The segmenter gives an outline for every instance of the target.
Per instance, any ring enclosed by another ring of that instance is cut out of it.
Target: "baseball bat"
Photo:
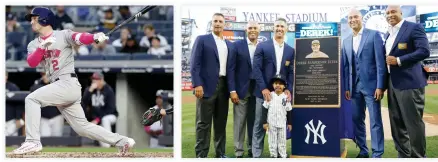
[[[154,8],[158,6],[147,6],[145,7],[136,14],[127,19],[121,23],[105,34],[107,36],[111,35],[114,32],[118,30],[125,25],[130,22],[148,12]],[[99,43],[99,42],[96,38],[95,43]]]

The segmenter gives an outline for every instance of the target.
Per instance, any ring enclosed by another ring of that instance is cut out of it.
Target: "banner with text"
[[[228,30],[235,31],[235,30],[240,31],[245,31],[247,24],[247,22],[238,22],[226,21],[224,26],[224,30]],[[259,23],[261,31],[273,31],[274,29],[274,24],[272,23]],[[291,32],[295,31],[295,24],[288,24],[288,31]]]
[[[424,27],[426,33],[437,32],[438,32],[438,12],[432,12],[434,13],[421,14],[420,17],[420,22]]]
[[[338,24],[336,23],[303,23],[299,24],[296,24],[295,27],[296,30],[295,35],[296,38],[302,38],[317,37],[336,36],[338,35]]]
[[[311,22],[309,23],[318,22],[327,22],[327,19],[328,13],[321,13],[317,12],[313,13],[276,13],[256,12],[242,12],[244,21],[255,21],[260,22],[271,23],[275,22],[278,18],[284,18],[287,22],[288,23],[296,23]]]
[[[430,51],[430,57],[438,57],[438,16],[438,12],[431,12],[433,13],[421,14],[420,17],[420,22],[423,26],[425,30],[427,38],[428,38],[430,45],[429,43]],[[434,70],[433,67],[432,70]]]

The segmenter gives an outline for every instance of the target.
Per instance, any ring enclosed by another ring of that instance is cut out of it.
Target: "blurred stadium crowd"
[[[425,60],[424,62],[424,66],[428,68],[438,69],[438,60]],[[431,72],[438,72],[435,70],[433,71]]]
[[[146,59],[173,58],[173,6],[159,6],[132,22],[127,24],[126,26],[110,35],[110,39],[107,43],[95,44],[88,46],[79,46],[75,47],[75,58],[85,60],[107,60],[105,59],[114,60],[113,55],[129,55],[129,57],[115,57],[118,59]],[[106,32],[114,28],[120,23],[135,14],[145,6],[51,6],[50,8],[55,14],[55,22],[53,26],[55,30],[71,29],[78,32],[87,32],[91,33],[102,32]],[[34,6],[6,6],[6,60],[22,60],[26,59],[27,44],[36,37],[35,33],[32,31],[31,24],[24,18],[26,14],[31,12]]]

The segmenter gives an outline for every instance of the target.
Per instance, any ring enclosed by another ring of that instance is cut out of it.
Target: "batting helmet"
[[[39,16],[38,19],[38,23],[42,25],[42,26],[53,25],[54,21],[54,17],[55,17],[54,13],[48,8],[42,7],[36,7],[34,8],[33,8],[30,14],[28,14],[25,16],[26,20],[31,21],[31,18],[34,16]]]

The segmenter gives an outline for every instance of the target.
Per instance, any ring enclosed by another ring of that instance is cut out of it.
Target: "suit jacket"
[[[387,70],[385,62],[385,54],[382,37],[380,35],[377,31],[364,28],[357,53],[357,59],[359,71],[356,75],[356,77],[359,77],[363,86],[365,91],[369,94],[374,94],[375,90],[378,88],[383,90],[386,89],[385,83],[386,83]],[[342,47],[342,53],[344,70],[343,74],[345,90],[352,91],[355,89],[353,82],[357,79],[353,77],[352,72],[357,69],[353,69],[354,62],[353,61],[353,57],[356,57],[353,52],[353,36],[352,34],[343,41]]]
[[[389,54],[391,56],[398,57],[400,60],[401,66],[395,65],[396,66],[390,65],[390,75],[392,82],[394,88],[399,89],[415,89],[425,87],[427,83],[428,74],[422,65],[422,61],[430,56],[429,42],[426,36],[425,31],[422,25],[412,22],[404,21],[397,35],[393,45]],[[389,33],[385,33],[385,41],[389,37]]]
[[[234,48],[233,49],[232,55],[228,55],[230,56],[230,64],[229,71],[227,71],[228,87],[229,85],[230,92],[235,90],[238,95],[240,99],[244,99],[249,88],[252,71],[250,52],[249,52],[247,39],[243,39],[245,40],[240,40],[233,43]]]
[[[190,70],[192,78],[192,82],[193,88],[198,86],[202,86],[204,93],[203,97],[209,97],[213,95],[216,89],[218,83],[219,77],[220,65],[218,51],[214,38],[212,34],[207,34],[205,35],[201,35],[197,37],[195,41],[192,49]],[[227,64],[228,69],[230,62],[230,56],[232,52],[233,47],[231,41],[225,40],[228,49]]]
[[[256,82],[256,87],[254,93],[255,96],[259,98],[263,98],[261,91],[266,88],[272,91],[273,89],[272,85],[270,84],[270,80],[276,75],[277,65],[274,43],[272,39],[258,44],[254,55],[253,66],[253,74],[255,78]],[[280,70],[280,75],[285,76],[287,84],[287,88],[292,94],[293,92],[292,88],[293,84],[294,53],[295,54],[294,48],[293,48],[285,43],[284,46],[283,54]]]

